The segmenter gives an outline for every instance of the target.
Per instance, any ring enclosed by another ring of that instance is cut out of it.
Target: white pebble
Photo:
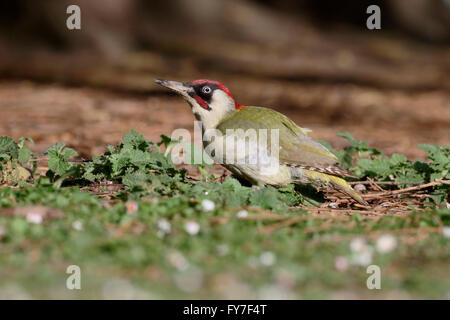
[[[269,251],[265,252],[263,252],[260,256],[260,261],[262,265],[266,266],[270,266],[274,265],[276,261],[276,257],[275,254]]]
[[[442,232],[443,236],[446,238],[450,238],[450,227],[443,227]]]
[[[358,237],[353,239],[352,239],[350,243],[350,250],[351,250],[353,254],[351,256],[350,262],[353,264],[358,265],[365,266],[369,265],[372,261],[373,253],[373,248],[367,244],[366,240],[364,238]]]
[[[193,221],[188,221],[185,225],[185,229],[188,234],[192,235],[196,235],[200,230],[200,226],[197,222]]]
[[[367,247],[366,239],[359,237],[352,239],[350,243],[350,250],[353,252],[363,252]]]
[[[388,235],[383,235],[379,237],[376,243],[376,247],[378,252],[383,253],[388,253],[393,251],[397,246],[397,241],[395,237],[391,235],[387,234]]]
[[[335,258],[335,267],[338,271],[342,271],[340,272],[347,270],[349,263],[347,258],[342,256],[339,256]]]
[[[353,254],[351,258],[351,260],[352,264],[364,266],[367,266],[371,264],[372,263],[373,251],[372,247],[367,247],[364,251],[357,253]]]
[[[248,211],[246,210],[239,210],[241,211],[237,212],[236,216],[241,219],[246,218],[248,215]]]
[[[203,209],[203,211],[207,212],[209,211],[213,211],[215,208],[215,203],[213,201],[206,199],[204,200],[203,200],[201,204]]]
[[[157,226],[159,230],[160,231],[164,234],[167,234],[171,232],[171,226],[170,222],[163,218],[164,219],[159,219],[157,223]]]
[[[73,222],[72,225],[73,228],[78,231],[82,231],[83,229],[83,225],[82,221],[78,220],[77,220]]]
[[[27,214],[26,218],[29,223],[37,224],[41,224],[43,220],[43,218],[41,214],[39,213],[31,212]]]

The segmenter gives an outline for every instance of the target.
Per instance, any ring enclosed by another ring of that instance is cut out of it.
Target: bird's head
[[[224,118],[242,108],[244,107],[238,104],[237,104],[227,88],[220,82],[209,80],[196,80],[189,82],[179,82],[159,79],[155,79],[155,82],[174,91],[181,96],[188,102],[192,109],[192,111],[197,120],[202,121],[203,127],[206,129],[215,128]]]

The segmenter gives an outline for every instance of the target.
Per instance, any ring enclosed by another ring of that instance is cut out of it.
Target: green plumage
[[[321,144],[307,136],[308,130],[300,127],[287,117],[277,111],[262,107],[248,106],[238,111],[233,113],[220,122],[216,128],[226,135],[226,129],[255,129],[258,134],[258,129],[279,129],[279,159],[281,164],[286,166],[290,169],[292,182],[311,183],[317,186],[330,186],[339,190],[349,195],[360,203],[366,205],[367,204],[358,193],[353,190],[342,177],[347,176],[355,177],[349,172],[339,167],[337,157]],[[267,134],[268,140],[267,146],[270,146],[270,133]]]
[[[280,138],[279,145],[279,155],[280,161],[287,164],[323,167],[327,167],[337,164],[337,160],[336,156],[323,146],[306,135],[306,130],[298,126],[289,118],[278,112],[267,108],[249,106],[233,114],[221,122],[217,127],[224,135],[227,129],[241,129],[246,130],[251,128],[256,129],[278,129]],[[270,138],[270,134],[268,134],[268,140]],[[268,143],[270,146],[270,139]]]

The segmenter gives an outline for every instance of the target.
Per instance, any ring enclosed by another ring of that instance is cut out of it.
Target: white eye
[[[211,92],[211,88],[209,86],[205,86],[202,88],[202,92],[206,94],[212,93]]]

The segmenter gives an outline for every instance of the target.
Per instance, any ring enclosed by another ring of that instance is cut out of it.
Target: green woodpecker
[[[185,99],[191,107],[195,118],[202,123],[203,144],[208,154],[217,162],[221,164],[236,175],[254,184],[282,186],[292,183],[311,184],[317,187],[331,187],[348,195],[362,205],[369,205],[342,177],[356,177],[348,171],[339,167],[337,157],[321,144],[310,138],[307,134],[310,130],[299,127],[291,120],[283,114],[268,108],[252,106],[243,106],[238,104],[224,85],[217,81],[205,80],[198,80],[183,83],[174,81],[155,79],[155,82],[174,91]],[[257,138],[251,147],[245,143],[249,137],[249,130],[256,133]],[[237,139],[244,143],[233,145],[229,142]],[[262,136],[267,139],[263,142]]]

